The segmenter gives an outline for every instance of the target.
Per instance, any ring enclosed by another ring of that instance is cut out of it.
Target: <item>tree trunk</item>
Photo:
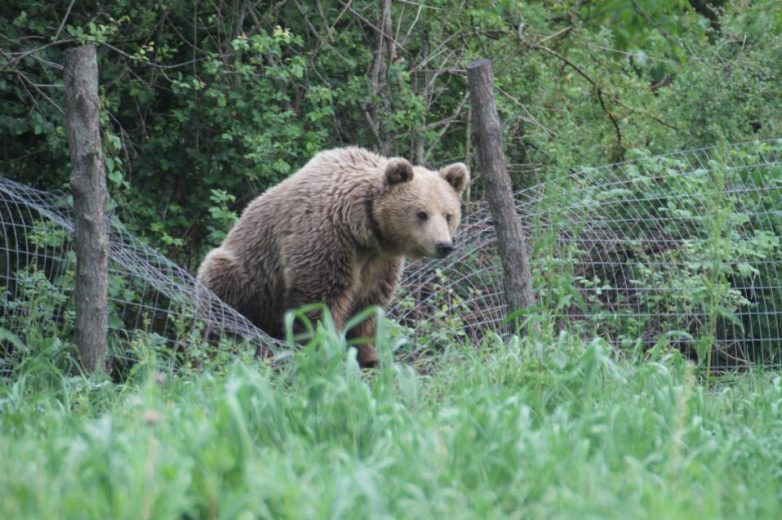
[[[396,43],[393,37],[393,28],[391,16],[391,0],[380,0],[381,16],[378,26],[378,45],[373,63],[369,73],[369,80],[375,97],[379,98],[384,94],[381,92],[385,89],[387,72],[396,55]],[[378,104],[382,102],[376,98],[364,111],[365,116],[375,139],[378,151],[384,155],[388,155],[390,142],[383,134],[383,129],[380,121],[382,117]]]
[[[71,185],[74,202],[75,245],[77,262],[75,283],[76,325],[75,341],[85,370],[89,372],[104,368],[107,346],[108,300],[108,228],[106,214],[107,189],[102,151],[99,115],[98,71],[95,45],[87,45],[67,50],[65,54],[65,114],[72,167]]]
[[[504,272],[504,289],[510,312],[525,308],[534,303],[527,250],[520,219],[516,211],[510,178],[508,174],[503,154],[502,131],[494,97],[492,68],[490,60],[479,60],[468,65],[468,82],[471,101],[471,111],[474,141],[477,151],[477,165],[483,179],[487,201],[495,223],[499,250]]]

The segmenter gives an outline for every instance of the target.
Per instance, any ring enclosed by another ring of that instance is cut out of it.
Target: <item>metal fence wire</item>
[[[782,159],[782,139],[681,152],[570,172],[544,171],[547,181],[516,193],[517,211],[527,233],[537,305],[523,313],[552,327],[588,337],[599,335],[619,347],[648,348],[664,342],[693,357],[709,354],[714,369],[755,364],[778,368],[782,354]],[[110,224],[110,353],[113,359],[134,359],[130,350],[137,335],[183,350],[208,341],[239,340],[267,354],[280,355],[284,347],[217,299],[188,273],[126,230],[115,217]],[[0,326],[24,340],[33,328],[36,334],[69,337],[73,326],[72,286],[75,267],[69,199],[66,194],[42,192],[0,177]],[[455,252],[445,259],[409,263],[387,317],[399,324],[415,348],[428,349],[440,339],[447,341],[462,338],[478,344],[487,334],[504,336],[513,332],[503,322],[509,312],[503,294],[501,268],[491,216],[485,203],[468,203]],[[0,336],[0,357],[6,366],[22,355],[18,344]]]
[[[618,164],[563,173],[543,172],[547,182],[516,192],[517,211],[527,235],[536,305],[523,316],[541,319],[541,323],[589,337],[601,336],[616,346],[637,349],[666,343],[693,358],[708,356],[713,369],[759,364],[769,367],[779,367],[782,354],[782,266],[780,239],[782,235],[782,139],[717,148],[696,149],[662,156],[642,157]],[[503,294],[501,269],[491,215],[483,201],[469,209],[458,238],[459,250],[444,260],[422,262],[407,266],[399,296],[390,315],[416,336],[457,334],[477,343],[489,332],[507,334],[502,322],[509,312]]]
[[[259,329],[197,282],[196,278],[127,231],[117,218],[110,220],[109,258],[109,354],[111,363],[138,359],[139,352],[131,352],[136,338],[168,345],[176,350],[189,349],[194,352],[199,346],[218,345],[224,340],[231,340],[232,349],[244,344],[265,356],[280,352],[282,344]],[[23,354],[19,344],[32,343],[31,338],[51,337],[72,339],[75,318],[73,300],[75,257],[73,246],[72,200],[67,194],[40,191],[0,177],[0,307],[0,326],[22,340],[10,341],[8,337],[0,336],[0,372],[11,368]]]

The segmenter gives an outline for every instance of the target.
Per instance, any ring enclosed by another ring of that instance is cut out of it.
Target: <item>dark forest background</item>
[[[99,44],[105,156],[113,208],[126,225],[173,259],[192,268],[206,250],[218,242],[248,200],[295,171],[320,149],[352,143],[433,166],[458,159],[475,164],[470,135],[465,66],[475,58],[492,59],[508,160],[516,188],[545,180],[547,172],[696,147],[780,136],[782,104],[782,3],[775,1],[666,0],[544,1],[283,0],[275,2],[240,0],[145,0],[36,2],[7,0],[0,9],[0,174],[45,189],[67,189],[70,170],[63,120],[63,49],[88,41]],[[480,172],[471,197],[480,197]]]

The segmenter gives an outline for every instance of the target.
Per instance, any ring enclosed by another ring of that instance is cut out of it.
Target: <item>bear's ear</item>
[[[385,172],[385,181],[388,186],[391,186],[412,180],[414,174],[412,165],[407,160],[400,158],[394,158],[389,160]]]
[[[469,171],[466,165],[462,163],[455,163],[441,169],[440,172],[441,177],[443,178],[452,186],[460,197],[469,183],[470,177]]]

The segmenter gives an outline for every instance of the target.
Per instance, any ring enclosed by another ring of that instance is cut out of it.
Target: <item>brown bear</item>
[[[336,327],[341,330],[352,315],[370,306],[386,307],[399,280],[405,257],[443,257],[453,250],[453,235],[461,218],[460,199],[469,181],[469,171],[463,163],[455,163],[435,172],[398,158],[388,159],[356,146],[320,152],[295,174],[255,199],[246,208],[221,245],[208,254],[198,269],[198,279],[224,301],[272,336],[282,337],[284,312],[311,303],[325,303],[330,310]],[[374,366],[379,359],[372,345],[358,346],[358,361],[363,366]],[[349,332],[352,338],[375,337],[375,319],[368,319]]]

